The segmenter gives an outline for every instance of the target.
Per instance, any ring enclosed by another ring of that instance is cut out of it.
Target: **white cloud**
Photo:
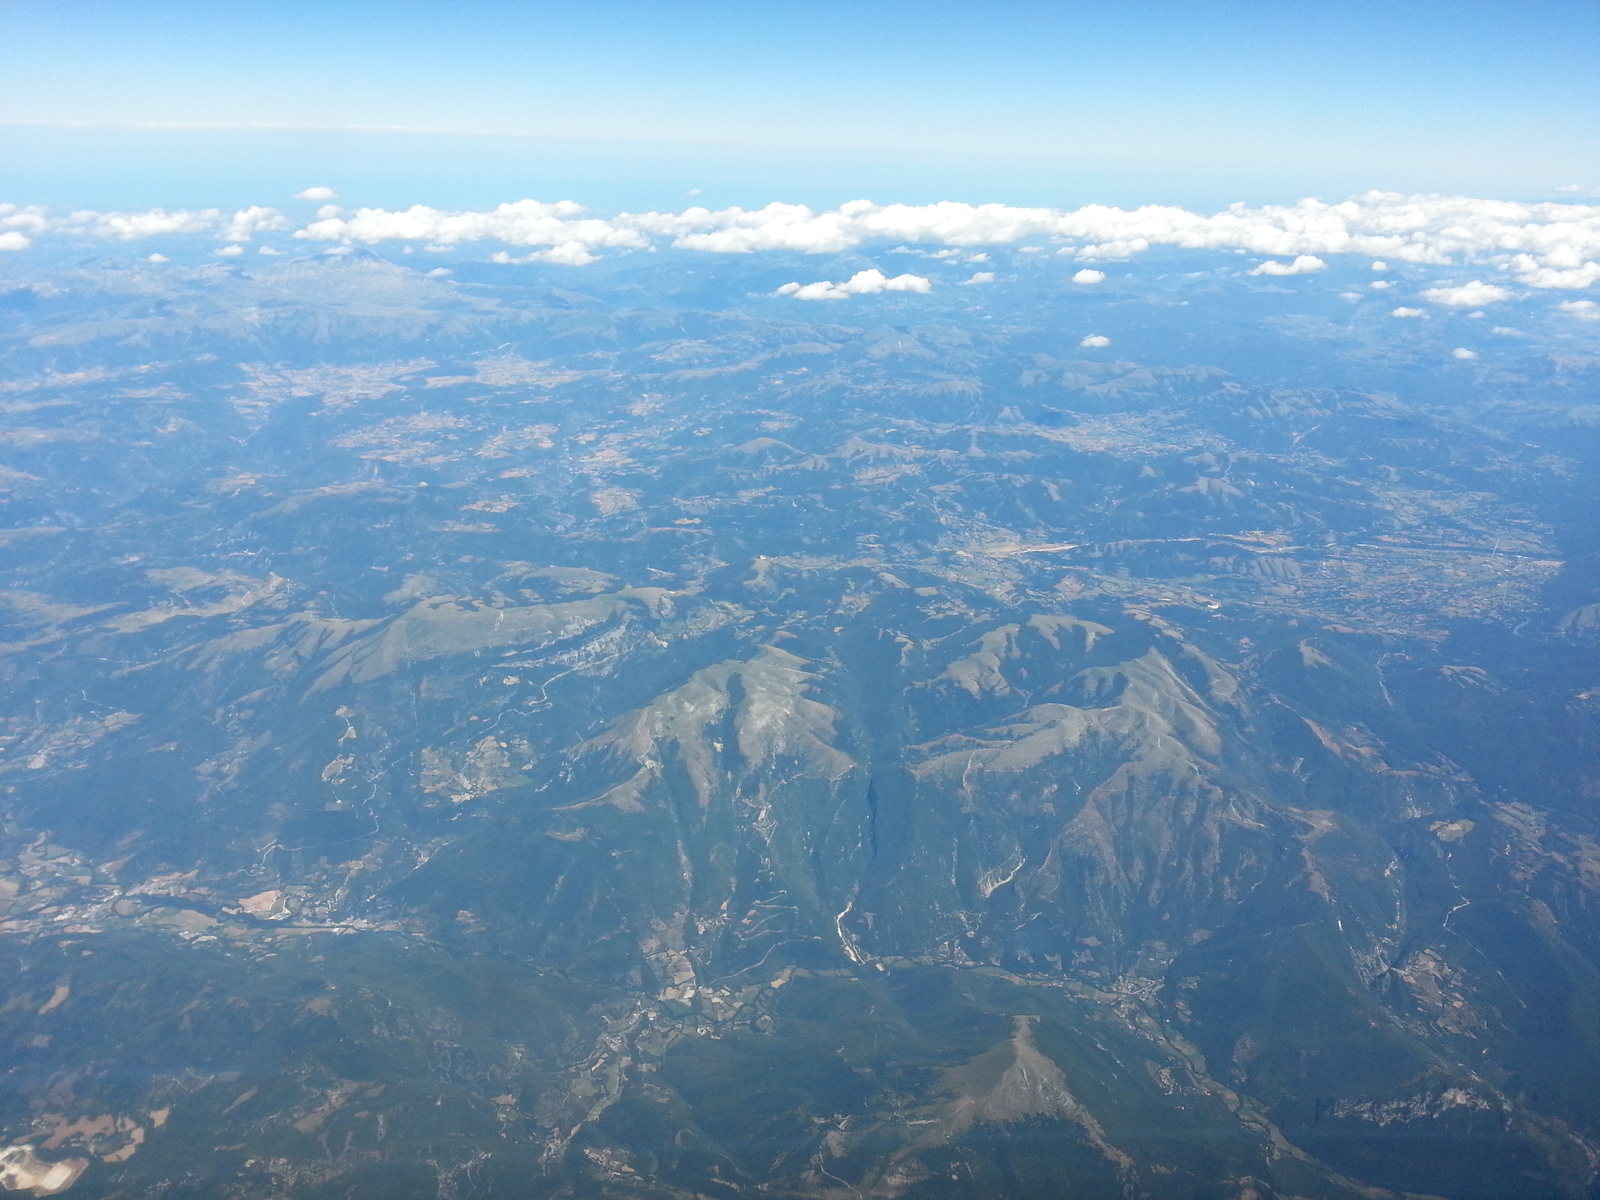
[[[465,242],[496,240],[512,245],[549,247],[516,261],[503,253],[491,258],[491,262],[532,261],[581,266],[594,260],[593,250],[600,247],[645,249],[652,243],[623,216],[610,221],[582,217],[583,207],[569,201],[548,204],[526,200],[484,212],[450,212],[419,205],[403,211],[362,208],[351,215],[318,219],[294,234],[299,238],[369,244],[393,240],[424,241],[429,249],[447,249]]]
[[[1136,238],[1119,238],[1084,246],[1076,251],[1076,257],[1081,260],[1097,261],[1104,260],[1123,261],[1148,250],[1152,244],[1150,239],[1142,237]]]
[[[1090,268],[1082,268],[1072,276],[1072,282],[1079,284],[1097,284],[1103,282],[1107,277],[1105,272]]]
[[[1595,321],[1600,320],[1600,305],[1591,300],[1562,301],[1556,305],[1556,309],[1584,320]]]
[[[969,279],[962,282],[965,284],[981,284],[990,283],[994,281],[996,277],[995,273],[991,271],[982,271],[974,273]]]
[[[1411,318],[1422,317],[1426,315],[1424,310],[1410,307],[1398,307],[1391,311],[1391,316],[1403,318]]]
[[[520,257],[514,257],[503,251],[491,255],[489,261],[494,263],[509,264],[548,263],[559,265],[580,266],[590,264],[597,259],[585,245],[575,241],[557,245],[542,251],[534,251]],[[452,248],[445,245],[429,245],[426,249],[434,251],[443,251]]]
[[[1275,260],[1266,260],[1247,273],[1251,275],[1260,275],[1283,276],[1302,274],[1326,269],[1327,263],[1320,258],[1310,255],[1299,255],[1286,265]]]
[[[1380,290],[1387,289],[1393,286],[1392,281],[1384,280],[1378,280],[1368,284],[1368,288]]]
[[[52,224],[46,209],[38,206],[21,206],[13,204],[0,204],[0,230],[27,233],[35,233],[42,232],[50,228]]]
[[[1460,360],[1470,360],[1479,358],[1478,353],[1468,348],[1457,348],[1451,351],[1453,357]]]
[[[322,220],[339,217],[343,215],[345,211],[343,207],[336,204],[327,204],[322,206],[317,210],[316,215],[317,219]]]
[[[283,252],[270,246],[262,246],[258,248],[258,254],[269,256],[280,256]]]
[[[32,241],[23,233],[13,230],[0,233],[0,251],[18,251],[28,249]]]
[[[1127,210],[1095,205],[1071,211],[947,202],[918,206],[852,201],[828,212],[779,202],[756,210],[690,208],[678,213],[621,214],[608,220],[581,216],[578,205],[524,201],[485,212],[448,212],[420,206],[400,212],[370,208],[342,221],[317,221],[300,232],[314,240],[365,241],[421,239],[450,242],[495,239],[520,246],[575,241],[588,246],[641,246],[665,238],[678,248],[730,254],[774,250],[833,253],[876,241],[969,246],[1004,244],[1040,237],[1084,243],[1075,253],[1081,259],[1126,258],[1158,245],[1195,249],[1234,249],[1298,259],[1333,253],[1375,253],[1413,263],[1445,264],[1460,258],[1481,259],[1521,271],[1578,269],[1600,252],[1600,207],[1565,204],[1534,204],[1374,192],[1336,204],[1308,199],[1289,206],[1234,207],[1207,216],[1164,205]],[[1512,259],[1528,255],[1531,266]]]
[[[258,206],[252,206],[233,213],[219,234],[222,239],[233,241],[249,241],[256,232],[280,230],[288,227],[288,220],[275,209]]]
[[[1093,349],[1100,348],[1110,345],[1111,339],[1102,335],[1089,335],[1080,340],[1079,345],[1080,347]]]
[[[856,273],[848,280],[836,284],[829,281],[821,281],[803,285],[796,282],[783,285],[775,293],[805,300],[842,299],[858,295],[876,294],[891,291],[926,293],[932,291],[932,283],[927,278],[910,274],[888,277],[874,267]]]
[[[220,248],[213,252],[214,256],[223,257],[230,257],[242,255],[244,252],[242,247],[236,244],[230,244]]]
[[[1455,287],[1445,286],[1428,289],[1421,293],[1422,297],[1435,304],[1452,307],[1476,307],[1480,305],[1502,301],[1510,298],[1513,294],[1509,289],[1477,280]]]
[[[170,261],[169,257],[158,253],[152,253],[147,256],[147,261],[154,263],[162,263]]]
[[[1379,260],[1375,260],[1370,265],[1371,270],[1377,272],[1387,271],[1390,268],[1386,262]]]
[[[307,201],[327,201],[336,198],[337,194],[336,190],[330,187],[322,186],[311,186],[295,194],[295,199]]]
[[[81,233],[120,240],[135,240],[146,237],[173,234],[198,234],[212,231],[222,218],[221,211],[214,209],[192,211],[184,210],[170,212],[162,209],[154,209],[139,213],[119,213],[75,212],[56,227],[71,233]]]
[[[1500,269],[1526,288],[1580,289],[1600,284],[1600,205],[1571,202],[1528,203],[1445,196],[1371,192],[1336,203],[1307,199],[1288,205],[1249,207],[1239,204],[1209,215],[1157,204],[1129,210],[1095,204],[1074,210],[942,202],[925,205],[881,205],[859,199],[825,211],[777,202],[760,209],[692,207],[677,213],[624,213],[606,218],[591,216],[577,203],[524,200],[483,211],[452,211],[432,208],[325,210],[295,234],[304,240],[351,245],[397,241],[449,246],[481,241],[558,253],[557,261],[577,262],[604,249],[645,249],[666,242],[679,249],[723,253],[770,251],[837,253],[875,242],[972,248],[1030,241],[1078,246],[1071,254],[1088,261],[1130,258],[1154,247],[1230,251],[1268,257],[1278,268],[1257,267],[1262,274],[1305,271],[1329,254],[1365,255],[1381,264],[1458,265],[1473,263]],[[121,239],[198,232],[239,239],[276,224],[274,209],[245,209],[230,215],[217,210],[50,214],[42,209],[0,205],[0,229],[34,238],[47,232]]]
[[[1590,287],[1600,282],[1600,263],[1592,261],[1569,267],[1560,265],[1542,266],[1530,255],[1517,255],[1513,261],[1512,269],[1518,272],[1519,281],[1528,286],[1539,288],[1574,290]],[[1568,256],[1562,256],[1564,262]]]
[[[595,260],[595,257],[584,244],[577,241],[571,241],[553,247],[548,250],[531,253],[526,257],[546,262],[565,265],[585,265]]]
[[[444,277],[453,274],[450,269],[442,267],[436,267],[424,273],[432,277]]]

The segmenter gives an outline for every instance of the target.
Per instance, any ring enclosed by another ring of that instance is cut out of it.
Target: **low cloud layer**
[[[678,213],[627,213],[599,218],[575,203],[525,200],[482,211],[451,211],[420,205],[402,210],[328,208],[292,235],[306,244],[338,247],[398,242],[445,248],[487,242],[506,247],[503,260],[584,265],[605,250],[645,250],[662,246],[714,253],[796,252],[836,253],[875,243],[972,247],[1027,243],[1050,245],[1086,263],[1133,257],[1156,247],[1237,251],[1272,257],[1252,271],[1261,275],[1298,274],[1323,268],[1326,256],[1355,254],[1419,266],[1477,264],[1499,269],[1524,287],[1576,290],[1600,284],[1600,204],[1532,203],[1372,192],[1336,204],[1310,199],[1284,206],[1232,206],[1210,216],[1167,205],[1125,209],[1094,205],[1073,210],[948,202],[925,205],[880,205],[861,200],[821,212],[802,205],[772,204],[760,209],[693,207]],[[56,214],[43,209],[0,204],[0,247],[18,250],[45,233],[126,240],[173,234],[202,234],[234,241],[288,228],[287,218],[271,209]]]

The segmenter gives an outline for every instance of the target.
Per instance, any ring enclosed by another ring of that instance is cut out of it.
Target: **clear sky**
[[[0,0],[0,200],[62,204],[275,202],[284,188],[327,182],[358,202],[479,204],[531,194],[607,205],[676,204],[695,186],[708,202],[964,199],[1043,203],[1264,200],[1385,188],[1538,199],[1561,185],[1600,186],[1600,4],[1587,0],[1127,0],[1110,3],[907,0],[594,0],[546,2],[495,0]]]

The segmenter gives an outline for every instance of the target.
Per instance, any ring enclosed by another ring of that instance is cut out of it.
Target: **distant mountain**
[[[1470,317],[1387,323],[1317,279],[1285,291],[1198,255],[1137,268],[1118,292],[1073,294],[1068,263],[994,262],[1009,284],[814,302],[773,296],[773,263],[660,253],[569,269],[457,263],[446,278],[369,255],[194,268],[100,260],[15,274],[0,320],[5,721],[0,732],[0,1040],[0,1187],[99,1198],[717,1197],[1583,1200],[1600,1194],[1600,551],[1592,517],[1600,472],[1600,331],[1529,299],[1478,362],[1448,355]],[[1125,329],[1107,348],[1079,346],[1096,328]]]

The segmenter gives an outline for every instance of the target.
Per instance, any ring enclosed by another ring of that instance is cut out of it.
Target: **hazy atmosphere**
[[[217,1200],[1597,1200],[1600,1195],[1600,349],[1600,15],[1590,3],[497,3],[0,2],[0,1195]]]
[[[1288,202],[1312,194],[1329,200],[1372,189],[1554,200],[1565,185],[1595,186],[1600,18],[1584,0],[1425,0],[1407,5],[1240,0],[1228,3],[869,3],[611,2],[333,3],[216,4],[181,0],[4,0],[0,62],[3,182],[9,201],[104,207],[268,203],[314,179],[342,188],[358,204],[479,206],[530,197],[610,208],[668,207],[692,187],[714,204],[983,201],[1035,204]]]

